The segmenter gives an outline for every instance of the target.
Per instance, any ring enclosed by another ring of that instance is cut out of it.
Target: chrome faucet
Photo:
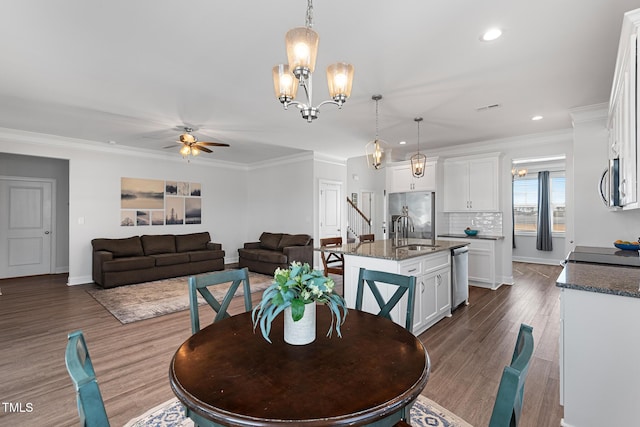
[[[401,231],[400,224],[401,220],[406,218],[407,225],[402,227],[403,237],[408,237],[408,231],[414,231],[414,225],[412,219],[409,215],[408,208],[407,206],[403,206],[401,215],[398,215],[394,222],[395,235],[394,236],[394,246],[399,246],[399,236]],[[406,234],[406,236],[403,235]]]

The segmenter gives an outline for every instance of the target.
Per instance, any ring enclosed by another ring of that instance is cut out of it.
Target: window
[[[538,183],[537,174],[533,174],[533,176],[514,179],[513,186],[514,228],[517,233],[535,233],[537,229],[538,203]],[[552,233],[564,233],[566,229],[565,220],[565,180],[564,171],[550,173],[550,189],[551,193],[550,204],[552,223]]]

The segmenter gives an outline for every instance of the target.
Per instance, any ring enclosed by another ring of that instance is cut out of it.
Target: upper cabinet
[[[625,209],[635,209],[640,208],[640,197],[638,183],[638,169],[639,163],[637,158],[638,150],[637,134],[638,114],[638,86],[637,65],[638,36],[640,32],[640,9],[625,13],[624,17],[610,101],[608,126],[609,130],[609,159],[618,159],[618,176],[620,205]]]
[[[444,192],[443,196],[444,204],[444,211],[449,212],[472,211],[476,212],[483,211],[499,212],[499,155],[493,155],[485,157],[469,157],[445,159],[444,164]]]
[[[422,191],[436,191],[436,168],[437,160],[431,159],[426,162],[424,176],[420,178],[415,178],[412,173],[411,168],[411,164],[404,162],[387,166],[386,184],[388,193]]]

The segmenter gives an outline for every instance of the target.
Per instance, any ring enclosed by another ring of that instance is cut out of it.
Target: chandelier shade
[[[273,78],[275,94],[278,99],[282,102],[289,102],[295,98],[298,88],[298,81],[290,71],[288,65],[284,64],[280,64],[273,67]]]
[[[425,155],[420,153],[419,149],[420,141],[420,124],[423,119],[422,117],[417,117],[413,120],[417,123],[418,130],[417,147],[417,153],[411,157],[411,165],[412,175],[417,178],[420,178],[424,176],[425,170],[426,161],[427,159]]]
[[[285,38],[286,49],[289,67],[294,75],[299,79],[302,75],[305,79],[314,72],[319,41],[319,37],[317,32],[310,28],[304,27],[298,27],[287,31]]]
[[[344,102],[351,95],[351,91],[354,72],[354,67],[350,64],[340,62],[327,66],[327,78],[330,97],[337,102]]]

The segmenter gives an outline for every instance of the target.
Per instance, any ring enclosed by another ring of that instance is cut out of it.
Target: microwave
[[[599,190],[600,196],[605,206],[612,208],[621,208],[622,206],[620,198],[620,165],[619,158],[610,159],[608,168],[604,170],[599,183]]]

